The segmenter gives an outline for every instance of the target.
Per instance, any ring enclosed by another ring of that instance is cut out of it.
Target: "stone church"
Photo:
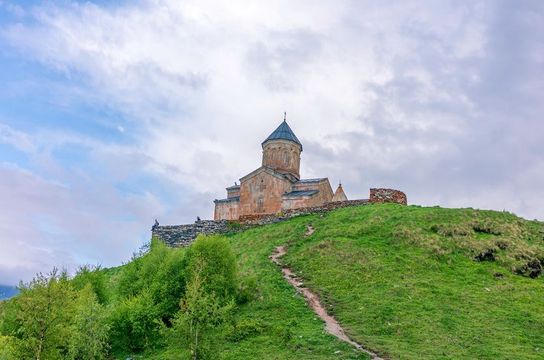
[[[214,220],[237,220],[241,217],[251,215],[275,214],[284,210],[318,206],[329,202],[346,201],[347,198],[340,184],[334,194],[328,178],[300,179],[300,159],[303,146],[285,120],[275,129],[262,144],[262,166],[239,179],[241,183],[227,188],[227,199],[214,200],[215,206]]]

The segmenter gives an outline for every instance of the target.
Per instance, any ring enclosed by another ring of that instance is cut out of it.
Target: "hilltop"
[[[396,359],[449,358],[510,359],[534,359],[544,357],[544,327],[544,277],[541,272],[544,261],[544,223],[526,220],[505,212],[378,204],[343,208],[326,213],[300,216],[283,222],[254,228],[222,237],[211,237],[209,241],[217,251],[219,245],[230,247],[216,259],[228,259],[231,253],[236,266],[236,304],[232,309],[232,318],[218,330],[209,329],[214,345],[212,358],[233,359],[364,359],[368,356],[325,332],[323,323],[282,275],[280,270],[269,257],[279,245],[287,252],[281,259],[283,266],[288,266],[307,288],[318,294],[328,313],[336,318],[351,339],[385,358]],[[179,321],[165,316],[179,311],[179,296],[188,297],[186,269],[198,248],[206,249],[206,238],[201,238],[188,248],[172,249],[154,241],[150,249],[122,267],[97,271],[106,284],[102,303],[116,332],[110,332],[110,339],[116,339],[111,349],[118,359],[127,357],[160,359],[189,358],[191,352],[177,341],[171,341],[173,334],[168,328]],[[129,328],[120,328],[116,323],[126,317],[133,320]],[[133,343],[122,340],[142,336],[145,341]],[[140,321],[144,333],[135,332]]]
[[[448,209],[386,204],[346,208],[323,215],[304,216],[287,222],[256,229],[232,236],[230,240],[237,254],[242,271],[260,278],[278,280],[277,269],[271,268],[267,257],[277,245],[287,245],[287,253],[283,260],[303,279],[308,287],[319,293],[333,315],[337,318],[354,340],[390,358],[436,358],[444,356],[451,358],[535,358],[544,356],[544,315],[541,310],[544,305],[544,282],[540,272],[544,258],[544,223],[528,221],[509,213],[468,209]],[[308,355],[311,342],[301,347],[297,356]],[[262,315],[251,304],[247,312],[258,318]],[[272,281],[261,281],[262,289],[270,289]],[[308,223],[316,230],[306,237]]]

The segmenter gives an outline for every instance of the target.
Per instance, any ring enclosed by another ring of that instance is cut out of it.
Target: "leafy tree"
[[[210,292],[206,291],[205,280],[203,274],[207,273],[206,266],[201,259],[196,259],[193,265],[191,280],[187,286],[187,290],[185,296],[180,302],[181,310],[175,321],[174,331],[190,348],[191,356],[194,360],[205,358],[214,358],[213,353],[212,342],[213,334],[217,335],[220,326],[224,324],[230,319],[234,304],[232,299],[224,305],[214,291]]]
[[[158,317],[156,308],[148,291],[144,291],[139,295],[127,298],[116,305],[110,315],[110,338],[113,349],[118,350],[131,351],[136,352],[158,345],[159,335],[163,325]]]
[[[187,275],[189,279],[193,279],[196,274],[201,278],[201,285],[204,292],[208,294],[214,294],[221,303],[228,303],[236,294],[237,281],[236,278],[236,262],[234,254],[228,241],[225,237],[217,236],[199,236],[188,250],[186,255],[187,267]]]
[[[73,359],[104,359],[106,355],[109,346],[108,341],[109,327],[106,321],[106,314],[104,309],[100,304],[91,284],[87,284],[79,293],[75,306],[75,314],[72,323],[72,334],[70,338],[69,357]]]
[[[16,304],[15,333],[10,335],[19,337],[18,346],[23,358],[41,359],[60,358],[65,357],[68,347],[68,341],[71,335],[69,325],[73,310],[73,304],[75,293],[69,282],[65,271],[59,273],[55,268],[49,275],[38,274],[30,283],[20,285],[21,292],[16,299]]]
[[[105,304],[108,299],[108,294],[106,282],[107,281],[105,273],[102,270],[100,266],[83,265],[79,267],[77,272],[75,276],[72,280],[72,284],[76,290],[81,290],[85,288],[88,284],[91,285],[92,290],[96,295],[97,299],[100,304]]]

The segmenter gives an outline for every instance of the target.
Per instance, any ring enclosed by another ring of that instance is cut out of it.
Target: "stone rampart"
[[[369,201],[372,203],[386,203],[384,202],[396,203],[404,205],[407,205],[407,199],[406,194],[398,190],[382,188],[370,188],[370,196]]]
[[[224,234],[229,232],[228,220],[200,220],[192,224],[181,225],[153,226],[152,231],[152,235],[159,238],[169,246],[174,247],[189,246],[199,234],[204,234],[208,235],[213,234]]]
[[[219,220],[201,220],[197,221],[193,224],[181,225],[170,225],[166,226],[156,225],[152,227],[152,235],[158,237],[169,246],[174,247],[188,246],[194,241],[199,234],[225,234],[243,230],[256,226],[270,224],[284,221],[297,216],[322,213],[328,212],[336,209],[354,206],[360,206],[378,202],[393,202],[401,204],[406,204],[406,195],[400,191],[389,189],[370,189],[370,199],[349,200],[345,201],[329,202],[319,206],[286,210],[275,214],[254,214],[241,216],[237,221]],[[228,225],[231,223],[238,224],[234,226]]]
[[[321,206],[304,208],[287,210],[276,214],[250,215],[241,216],[238,221],[216,220],[203,220],[197,221],[193,224],[179,225],[168,225],[164,226],[158,225],[153,226],[152,231],[152,235],[160,239],[169,246],[174,247],[181,247],[190,245],[200,233],[208,235],[215,234],[225,234],[243,230],[250,228],[254,226],[270,224],[286,220],[297,216],[309,214],[327,212],[335,209],[352,206],[365,205],[370,202],[365,199],[362,200],[353,200],[337,202],[330,202]],[[229,223],[237,223],[237,226],[229,226]]]

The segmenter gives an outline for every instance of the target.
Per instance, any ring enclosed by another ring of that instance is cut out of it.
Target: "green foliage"
[[[206,261],[211,259],[207,257],[199,257],[199,255],[209,255],[210,254],[197,252],[191,260],[191,274],[190,281],[187,286],[187,291],[184,297],[180,303],[181,311],[175,321],[174,331],[179,335],[179,339],[189,347],[192,359],[215,359],[217,355],[213,345],[216,344],[219,336],[220,326],[224,324],[230,319],[234,304],[232,300],[225,304],[217,295],[217,283],[212,287],[207,286],[206,276],[209,276],[211,263]],[[223,267],[224,270],[231,270],[227,267]],[[204,237],[200,241],[205,243]]]
[[[171,249],[158,240],[153,238],[148,252],[136,257],[132,261],[122,268],[118,278],[116,291],[118,298],[124,299],[136,296],[144,292],[148,292],[152,300],[157,316],[167,323],[175,314],[179,307],[179,301],[184,292],[185,280],[185,266],[183,249]]]
[[[17,360],[21,357],[18,352],[18,348],[16,344],[17,339],[13,337],[9,336],[4,336],[0,335],[0,360]]]
[[[111,345],[114,351],[128,351],[137,352],[149,348],[160,345],[160,333],[163,325],[159,317],[151,295],[147,290],[138,295],[127,298],[119,302],[112,310],[109,319]]]
[[[229,335],[229,340],[237,342],[242,340],[253,336],[257,336],[263,333],[267,329],[267,325],[262,320],[258,319],[247,318],[243,318],[238,320]]]
[[[201,284],[203,291],[209,294],[214,294],[221,303],[226,303],[236,296],[236,264],[235,257],[228,241],[225,237],[217,236],[199,236],[188,250],[186,255],[187,267],[187,276],[191,279],[198,275],[201,279]]]
[[[109,345],[108,338],[109,332],[109,328],[105,309],[98,303],[98,298],[91,283],[88,283],[79,293],[75,305],[75,314],[72,323],[72,331],[71,329],[68,357],[72,359],[105,359],[108,351]]]
[[[257,277],[253,274],[243,274],[239,282],[238,289],[236,297],[236,302],[239,304],[245,304],[255,299],[259,296],[258,281]]]
[[[92,290],[95,294],[97,299],[100,304],[104,304],[108,301],[107,280],[105,272],[98,266],[83,265],[79,267],[74,277],[71,281],[72,285],[76,290],[80,290],[84,289],[88,285],[90,285]]]
[[[69,282],[65,272],[59,272],[55,269],[48,275],[39,274],[29,283],[20,285],[21,292],[16,298],[16,305],[12,308],[16,311],[15,322],[12,327],[15,331],[9,335],[19,338],[17,345],[19,354],[25,359],[48,359],[65,357],[68,351],[70,334],[70,322],[74,309],[73,305],[76,294]]]
[[[88,284],[79,292],[74,289],[65,272],[59,272],[55,269],[47,275],[38,274],[30,283],[20,285],[21,291],[19,295],[2,304],[0,312],[1,325],[0,330],[0,350],[0,359],[8,359],[12,358],[23,359],[102,359],[107,355],[108,339],[108,332],[104,310],[98,301],[91,283]]]

